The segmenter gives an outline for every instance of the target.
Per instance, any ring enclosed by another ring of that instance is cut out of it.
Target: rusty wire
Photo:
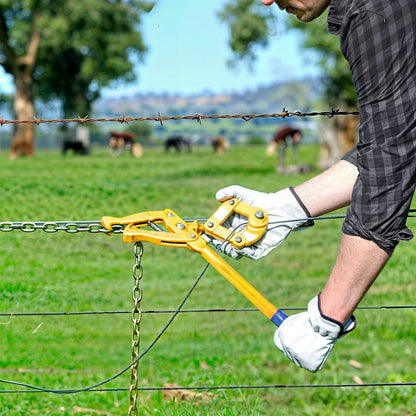
[[[298,111],[292,112],[283,108],[280,113],[260,114],[233,114],[211,115],[204,115],[197,113],[193,115],[177,116],[162,116],[159,111],[158,116],[142,117],[126,117],[125,113],[120,117],[102,118],[104,117],[95,118],[91,118],[87,116],[70,119],[44,119],[42,115],[39,119],[35,116],[33,120],[12,120],[4,119],[4,115],[0,119],[0,126],[11,124],[30,124],[37,125],[49,123],[79,123],[83,125],[89,122],[111,122],[128,123],[132,121],[154,121],[159,122],[163,127],[163,122],[169,120],[195,120],[202,124],[202,120],[207,119],[241,119],[247,122],[253,119],[260,118],[277,118],[302,117],[325,116],[329,118],[339,115],[358,115],[359,111],[343,111],[333,108],[329,111],[322,111],[304,112]]]

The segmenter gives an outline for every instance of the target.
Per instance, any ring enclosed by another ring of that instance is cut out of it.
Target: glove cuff
[[[309,319],[311,326],[315,332],[319,332],[321,336],[328,336],[331,338],[336,339],[341,337],[352,331],[356,326],[356,319],[353,314],[347,321],[344,325],[340,322],[323,314],[320,307],[320,299],[319,295],[311,300],[308,305],[308,309]]]
[[[289,187],[288,189],[289,189],[298,204],[304,212],[306,216],[307,217],[311,217],[311,215],[309,211],[303,203],[302,201],[295,191],[293,187]],[[307,219],[309,220],[302,221],[298,223],[296,223],[294,230],[295,231],[299,231],[304,229],[305,228],[310,227],[314,225],[314,221]]]

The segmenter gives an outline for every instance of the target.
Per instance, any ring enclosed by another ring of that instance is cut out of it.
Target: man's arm
[[[358,170],[354,165],[344,160],[341,160],[331,167],[315,177],[294,188],[295,191],[312,216],[318,216],[332,211],[339,208],[349,205],[354,184],[358,175]]]

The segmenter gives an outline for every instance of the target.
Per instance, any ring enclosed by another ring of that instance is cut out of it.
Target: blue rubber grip
[[[282,310],[278,309],[277,309],[275,313],[270,319],[276,326],[280,326],[284,320],[288,317]]]

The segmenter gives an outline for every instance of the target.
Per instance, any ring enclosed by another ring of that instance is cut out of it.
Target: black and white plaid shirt
[[[331,0],[328,18],[328,31],[339,36],[342,53],[348,61],[358,96],[360,114],[359,143],[343,157],[358,167],[359,175],[353,190],[351,202],[343,228],[344,233],[373,241],[390,255],[400,240],[409,240],[414,236],[406,226],[406,221],[416,184],[416,0]]]

